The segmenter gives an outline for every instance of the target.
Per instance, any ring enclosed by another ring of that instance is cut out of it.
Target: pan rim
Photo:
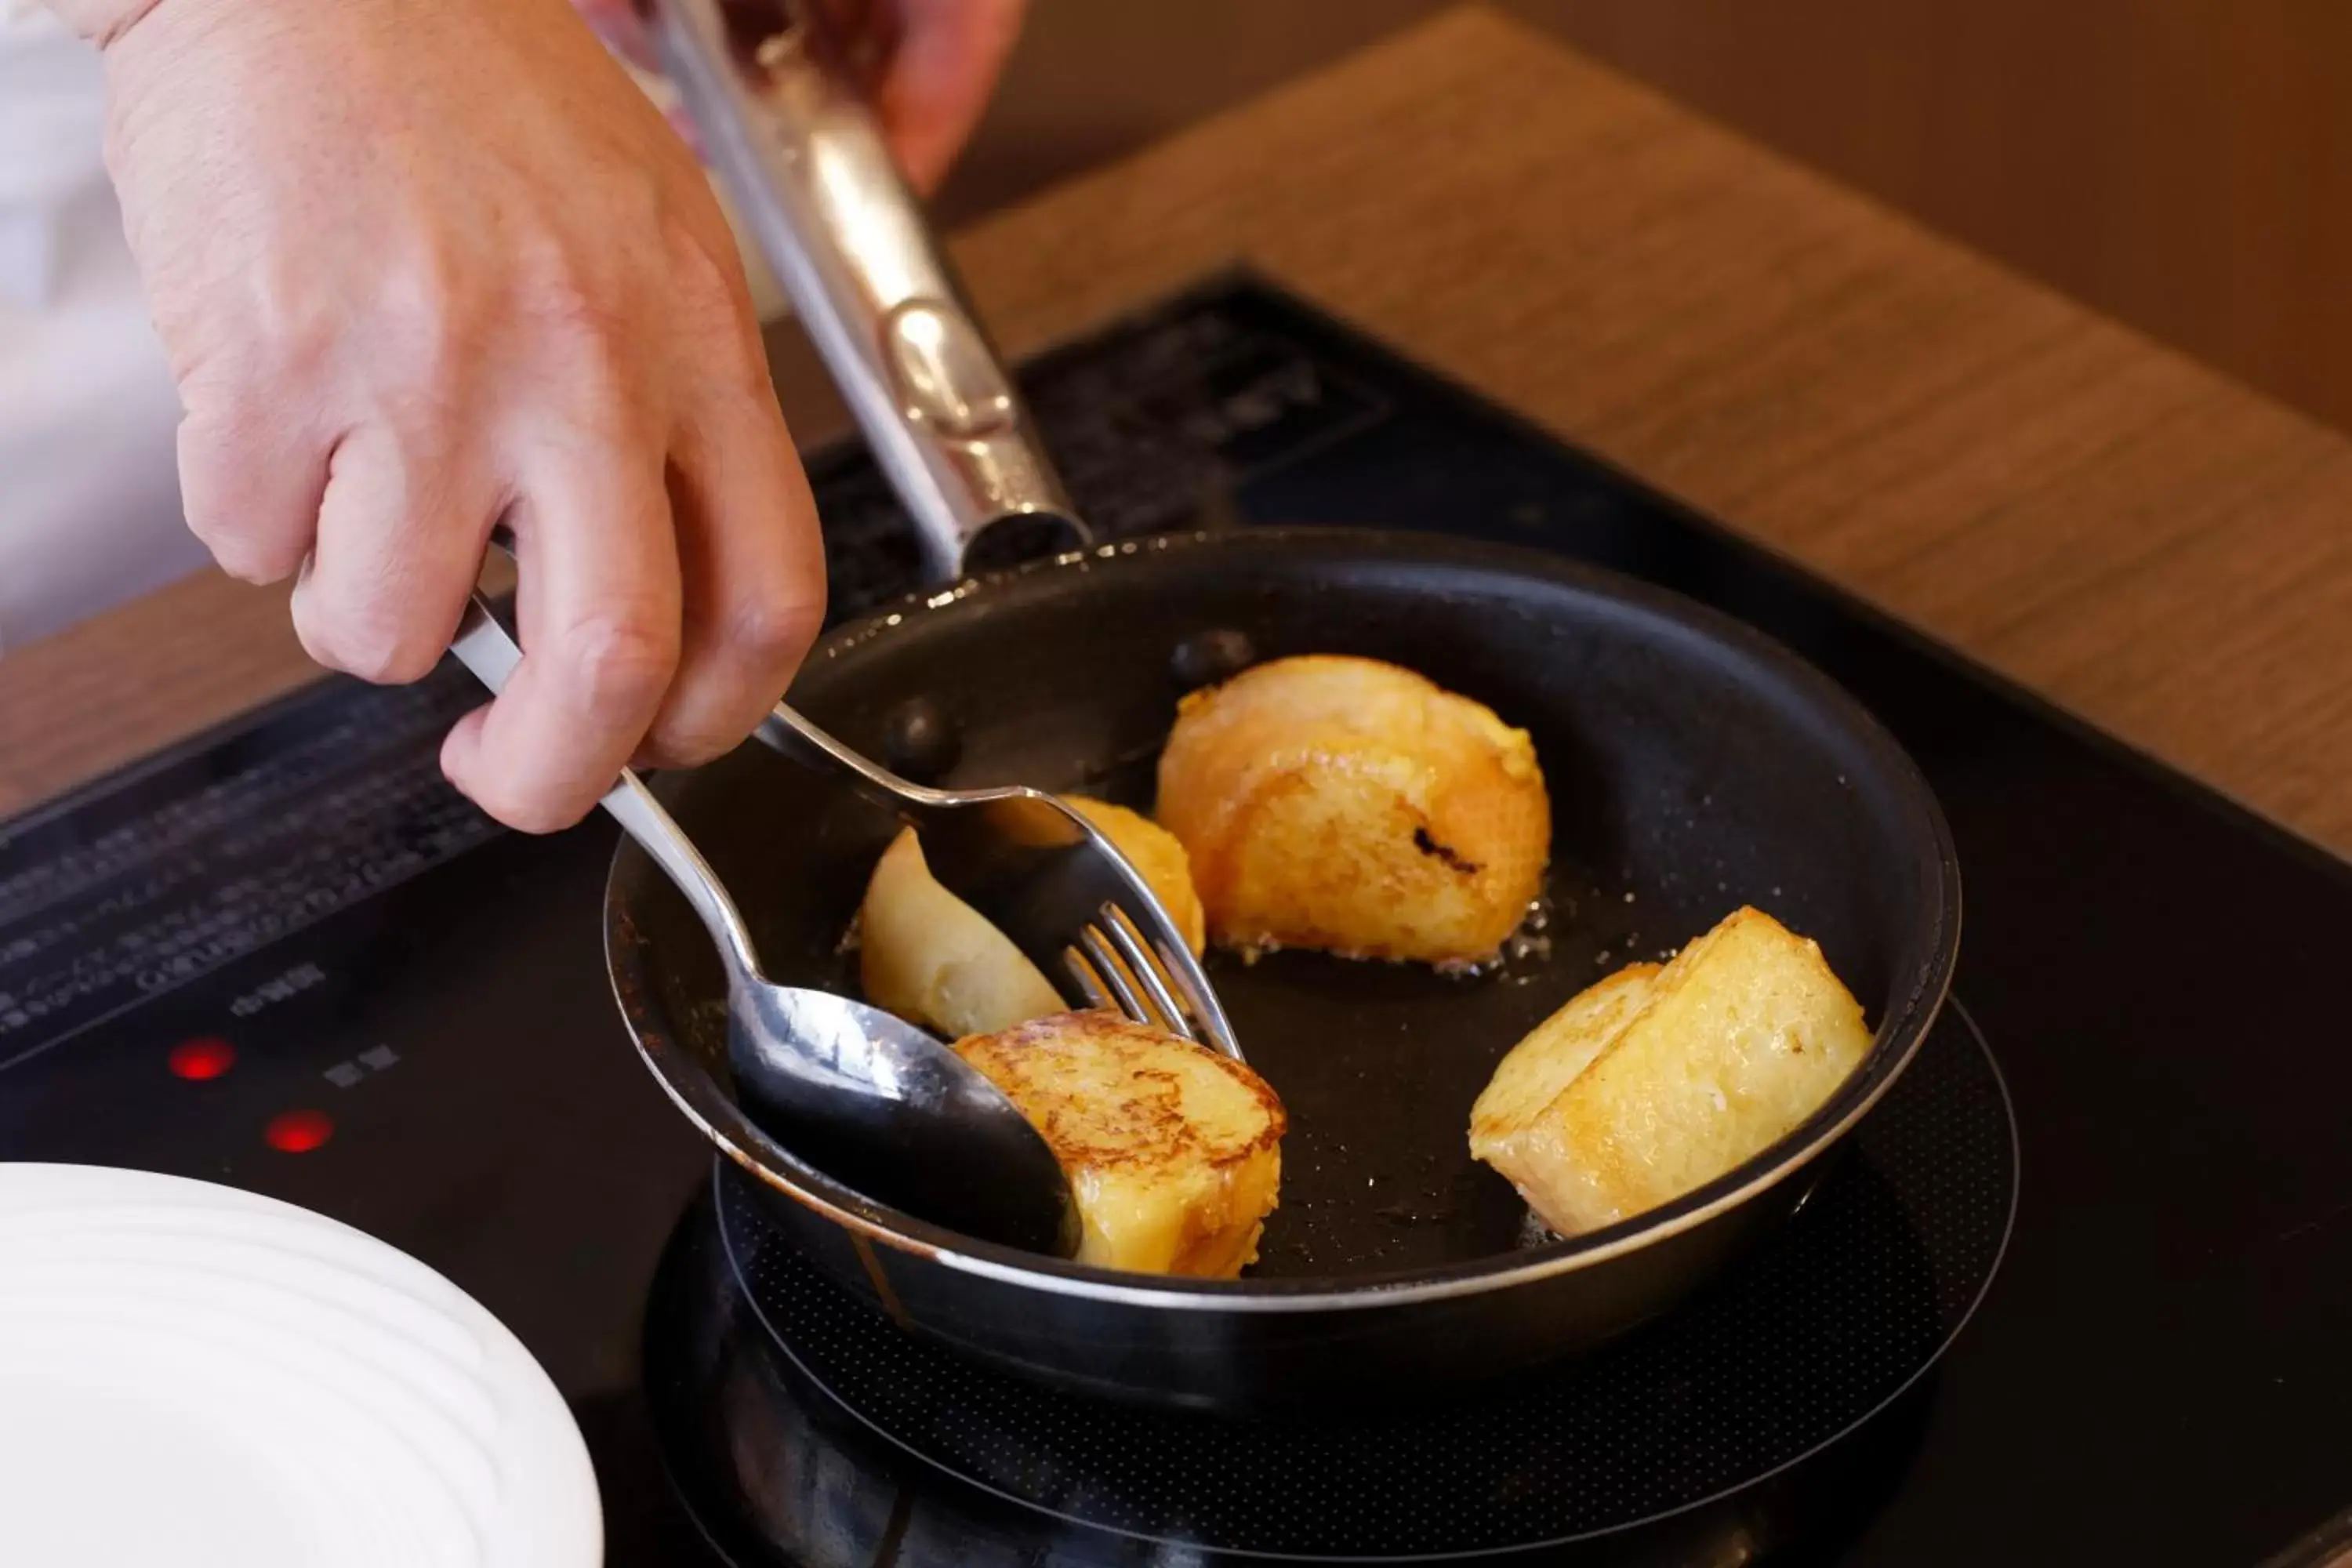
[[[1880,1100],[1917,1054],[1949,994],[1961,931],[1961,888],[1955,845],[1940,804],[1910,754],[1844,687],[1774,638],[1726,613],[1629,575],[1531,547],[1413,530],[1257,527],[1162,535],[1076,552],[887,604],[827,635],[808,662],[843,658],[913,620],[972,605],[993,610],[1023,584],[1179,552],[1327,549],[1367,563],[1404,560],[1547,580],[1668,620],[1721,650],[1760,663],[1804,693],[1872,761],[1918,821],[1927,955],[1906,996],[1890,999],[1869,1053],[1834,1096],[1804,1123],[1739,1165],[1668,1203],[1596,1231],[1476,1259],[1392,1273],[1269,1279],[1205,1280],[1116,1271],[1024,1252],[966,1237],[868,1201],[792,1155],[751,1121],[697,1057],[632,1006],[625,954],[636,939],[619,890],[632,854],[625,840],[607,872],[604,931],[608,973],[638,1052],[665,1092],[715,1148],[768,1187],[863,1239],[977,1278],[1067,1297],[1165,1310],[1280,1312],[1377,1309],[1473,1295],[1590,1268],[1698,1227],[1756,1199],[1826,1152]]]

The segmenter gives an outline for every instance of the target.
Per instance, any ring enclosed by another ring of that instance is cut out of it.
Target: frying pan
[[[620,1005],[656,1077],[734,1165],[720,1205],[752,1204],[831,1277],[915,1331],[1011,1367],[1111,1394],[1221,1408],[1461,1393],[1589,1347],[1672,1305],[1800,1205],[1823,1155],[1909,1062],[1941,1005],[1958,941],[1958,879],[1947,827],[1919,773],[1865,714],[1827,680],[1738,625],[1636,584],[1538,555],[1424,535],[1249,534],[1093,549],[905,606],[830,637],[790,693],[804,714],[866,754],[890,756],[897,719],[922,702],[955,733],[953,767],[922,782],[1075,790],[1146,808],[1187,651],[1245,641],[1261,656],[1347,652],[1395,661],[1486,703],[1534,735],[1555,810],[1544,927],[1496,970],[1470,979],[1297,952],[1211,970],[1246,1052],[1289,1107],[1282,1199],[1251,1279],[1209,1284],[1112,1273],[990,1246],[880,1207],[782,1148],[739,1108],[725,1068],[725,984],[688,906],[639,851],[621,850],[607,889],[606,948]],[[943,578],[1087,537],[856,90],[847,48],[812,0],[636,0],[709,150]],[[1543,1016],[1615,966],[1680,945],[1746,901],[1816,938],[1877,1026],[1865,1062],[1809,1123],[1747,1164],[1660,1210],[1567,1242],[1535,1232],[1512,1188],[1467,1156],[1467,1110],[1501,1056]],[[844,936],[895,821],[754,746],[662,787],[674,811],[740,901],[776,981],[855,992]]]
[[[1943,1000],[1958,942],[1958,877],[1948,828],[1919,772],[1873,720],[1829,679],[1742,625],[1650,587],[1542,553],[1418,533],[1253,531],[1108,546],[905,605],[832,635],[803,669],[791,700],[852,746],[886,755],[908,703],[932,704],[954,731],[957,759],[936,781],[964,787],[1018,782],[1150,807],[1156,756],[1204,633],[1239,634],[1259,658],[1335,652],[1391,660],[1486,703],[1533,734],[1555,809],[1543,926],[1493,971],[1471,977],[1290,952],[1248,965],[1213,955],[1209,969],[1250,1059],[1288,1105],[1282,1199],[1249,1279],[1213,1283],[1114,1273],[981,1244],[872,1204],[768,1139],[736,1106],[725,1069],[723,975],[691,910],[639,851],[621,849],[608,885],[605,942],[617,996],[647,1062],[673,1098],[733,1162],[721,1197],[753,1205],[831,1278],[914,1331],[1006,1366],[1097,1392],[1194,1406],[1247,1409],[1463,1393],[1583,1351],[1674,1305],[1793,1213],[1836,1142],[1909,1063]],[[1809,1122],[1747,1163],[1664,1207],[1566,1241],[1536,1231],[1512,1187],[1467,1155],[1466,1115],[1498,1059],[1534,1024],[1613,967],[1679,946],[1746,901],[1818,941],[1875,1028],[1864,1062]],[[753,745],[660,788],[739,898],[780,981],[856,992],[845,933],[895,822]]]

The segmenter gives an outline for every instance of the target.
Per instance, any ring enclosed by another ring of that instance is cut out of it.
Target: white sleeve
[[[183,523],[176,482],[175,430],[179,409],[163,353],[154,336],[102,164],[103,84],[96,55],[29,0],[0,0],[0,652],[186,574],[205,557]]]

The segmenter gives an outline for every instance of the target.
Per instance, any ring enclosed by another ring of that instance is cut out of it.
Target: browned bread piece
[[[1286,1113],[1276,1093],[1248,1067],[1201,1046],[1107,1012],[1082,1012],[1037,1019],[1009,1030],[958,1042],[956,1051],[1004,1091],[1043,1133],[1070,1178],[1085,1228],[1078,1261],[1106,1268],[1207,1278],[1230,1278],[1254,1259],[1264,1220],[1276,1205]]]
[[[1507,1056],[1471,1112],[1470,1151],[1512,1181],[1544,1221],[1564,1235],[1592,1229],[1656,1206],[1731,1169],[1782,1138],[1811,1116],[1863,1060],[1872,1042],[1861,1008],[1830,969],[1818,946],[1759,910],[1742,908],[1664,965],[1633,964],[1591,987],[1537,1027]]]
[[[989,1033],[1064,1010],[1067,1005],[1009,938],[930,876],[913,829],[905,829],[889,846],[872,874],[859,916],[860,981],[868,1002],[950,1038]],[[1134,863],[1198,954],[1204,946],[1204,921],[1181,846],[1172,836],[1130,810],[1083,797],[1068,797],[1067,803],[1086,816]]]
[[[1466,964],[1493,958],[1540,892],[1549,851],[1550,809],[1531,739],[1483,706],[1398,667],[1359,658],[1309,656],[1274,660],[1183,700],[1160,765],[1157,817],[1185,847],[1213,942],[1247,952],[1286,946],[1318,948],[1349,956]]]

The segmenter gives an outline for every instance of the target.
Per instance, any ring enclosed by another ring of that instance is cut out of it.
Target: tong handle
[[[971,315],[815,5],[799,0],[636,0],[668,76],[702,137],[706,151],[849,405],[878,464],[917,523],[933,576],[946,580],[1087,542],[1088,535],[1035,437],[1027,413],[996,352]]]

